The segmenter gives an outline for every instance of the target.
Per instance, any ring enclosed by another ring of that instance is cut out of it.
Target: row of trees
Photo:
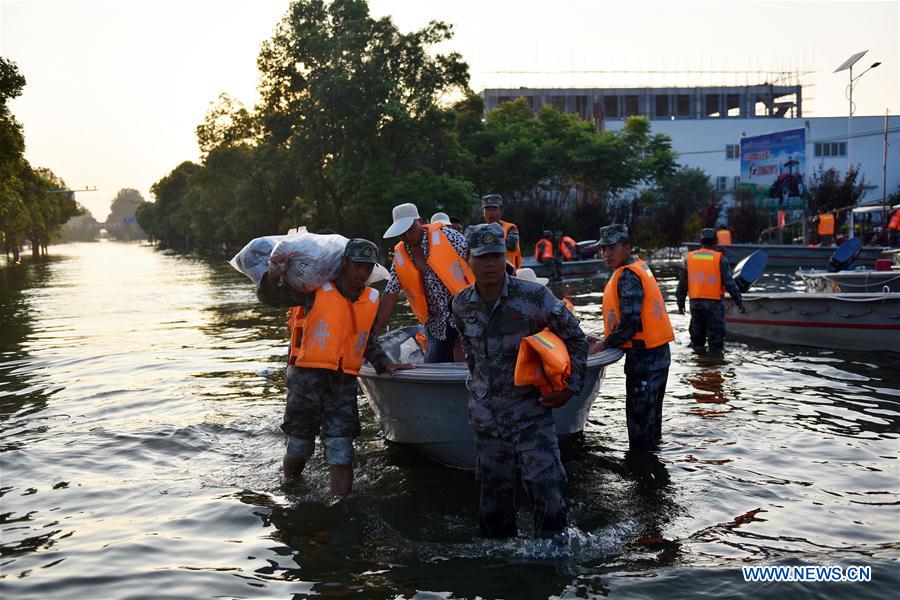
[[[9,255],[11,251],[18,259],[18,247],[26,239],[31,240],[33,256],[38,256],[55,237],[64,223],[71,217],[81,214],[83,209],[75,202],[73,194],[66,191],[66,183],[47,168],[33,168],[24,157],[25,142],[22,127],[12,114],[8,106],[8,101],[21,95],[26,82],[13,61],[0,57],[0,240]]]
[[[656,244],[680,243],[681,236],[706,223],[684,222],[698,203],[711,214],[714,196],[707,177],[700,172],[679,170],[668,137],[652,134],[647,119],[631,117],[620,132],[598,132],[592,124],[545,106],[536,115],[523,99],[503,104],[485,118],[482,99],[468,90],[468,66],[457,53],[437,53],[434,48],[452,37],[451,26],[436,21],[413,33],[401,33],[389,18],[372,19],[365,0],[295,0],[258,57],[261,100],[252,110],[223,94],[196,129],[202,160],[180,164],[151,187],[157,201],[140,206],[136,218],[145,231],[163,245],[186,248],[219,248],[224,243],[232,246],[303,223],[313,230],[328,227],[347,235],[379,240],[390,222],[393,205],[413,201],[426,218],[438,209],[474,222],[478,218],[480,194],[497,193],[504,195],[507,219],[518,223],[526,241],[535,241],[543,229],[563,229],[577,238],[595,237],[599,227],[612,221],[641,223],[647,241]],[[675,212],[667,209],[677,200],[683,202]],[[654,190],[642,195],[634,189]]]

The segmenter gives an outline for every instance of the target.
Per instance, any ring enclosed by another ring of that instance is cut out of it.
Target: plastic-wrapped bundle
[[[251,279],[257,285],[268,268],[268,260],[276,244],[288,236],[278,235],[276,236],[267,236],[253,239],[228,262],[234,268]]]
[[[340,268],[341,260],[348,239],[338,234],[321,235],[307,233],[303,231],[280,240],[272,250],[271,259],[287,257],[288,267],[283,277],[291,287],[300,292],[313,291],[336,277]]]

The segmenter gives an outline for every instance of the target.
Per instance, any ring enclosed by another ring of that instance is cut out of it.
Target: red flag
[[[778,211],[778,225],[779,229],[784,229],[785,225],[786,215],[785,211]]]

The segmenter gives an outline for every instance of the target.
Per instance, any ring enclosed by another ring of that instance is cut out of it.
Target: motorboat
[[[900,265],[886,270],[861,269],[845,270],[835,272],[824,270],[800,270],[796,273],[803,281],[808,291],[824,293],[842,293],[846,292],[867,293],[893,292],[900,293]]]
[[[747,311],[741,314],[730,301],[726,302],[726,320],[728,335],[763,339],[771,342],[847,350],[900,352],[900,293],[854,293],[781,292],[777,293],[747,293],[742,298]]]
[[[754,252],[760,250],[764,251],[768,257],[768,266],[776,268],[816,268],[828,263],[830,257],[836,250],[836,246],[810,246],[786,244],[729,244],[717,247],[725,256],[729,263],[733,266]],[[890,248],[879,246],[862,246],[856,259],[857,264],[870,268],[874,268],[876,259],[881,257],[882,253]],[[700,244],[696,242],[688,242],[684,244],[690,251],[698,249]]]
[[[414,363],[415,369],[397,371],[393,375],[377,374],[370,364],[364,364],[359,375],[360,384],[379,423],[384,436],[388,441],[409,446],[435,461],[451,467],[470,470],[475,468],[475,434],[468,422],[468,405],[469,395],[466,385],[469,367],[464,363],[423,364],[424,354],[416,338],[420,326],[410,326],[389,331],[380,338],[383,348],[393,361]],[[604,376],[605,368],[624,356],[620,349],[607,349],[589,354],[585,384],[582,393],[552,412],[558,433],[562,438],[582,431]]]
[[[560,262],[560,273],[563,279],[587,278],[597,276],[606,268],[606,263],[601,259],[594,258],[581,260],[563,261]],[[527,267],[533,269],[536,275],[540,277],[552,277],[553,274],[551,268],[532,257],[523,257],[522,264],[523,268]]]

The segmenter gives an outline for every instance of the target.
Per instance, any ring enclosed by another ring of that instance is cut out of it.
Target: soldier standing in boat
[[[454,350],[457,340],[457,332],[450,324],[450,303],[452,296],[468,286],[475,280],[466,262],[466,243],[464,235],[443,222],[424,225],[414,204],[406,203],[394,207],[392,213],[393,223],[384,234],[384,238],[399,237],[400,241],[395,246],[390,278],[384,290],[374,327],[375,332],[379,332],[392,315],[399,292],[403,291],[417,320],[425,326],[426,342],[425,363],[454,362]]]
[[[517,226],[513,223],[501,220],[503,211],[502,204],[502,197],[497,194],[486,195],[482,199],[482,210],[484,219],[486,224],[498,223],[503,229],[507,251],[507,261],[513,265],[514,270],[520,268],[522,263],[522,258],[520,246],[519,232]]]
[[[552,409],[564,404],[582,390],[587,362],[587,340],[574,317],[544,285],[509,276],[505,271],[507,247],[500,224],[473,225],[466,232],[469,249],[469,262],[476,279],[475,284],[456,295],[452,304],[453,322],[459,332],[469,369],[469,420],[476,436],[476,473],[480,483],[479,525],[484,536],[493,538],[517,536],[515,499],[518,474],[533,505],[535,536],[551,537],[566,527],[566,509],[563,493],[566,478],[560,455]],[[534,387],[514,385],[516,360],[522,339],[540,332],[547,327],[564,342],[570,358],[571,374],[567,388],[541,397]]]
[[[745,312],[739,288],[733,279],[732,272],[723,253],[716,250],[717,232],[712,228],[703,228],[700,234],[701,248],[688,253],[681,268],[675,295],[679,313],[684,314],[686,297],[690,297],[690,321],[689,330],[691,341],[690,346],[696,350],[704,349],[708,340],[710,353],[721,354],[724,350],[725,323],[724,294],[726,289],[741,313]]]
[[[616,224],[600,228],[599,244],[604,261],[613,272],[603,291],[602,308],[604,324],[604,338],[598,349],[613,347],[622,348],[625,354],[626,396],[626,418],[630,450],[640,452],[653,450],[661,439],[662,407],[671,359],[669,345],[674,336],[659,286],[651,271],[644,261],[633,257],[627,226]]]
[[[284,418],[281,428],[288,437],[287,451],[283,459],[284,476],[287,482],[299,478],[314,450],[316,435],[320,435],[330,473],[331,494],[346,495],[352,490],[353,439],[361,433],[357,400],[358,389],[357,376],[364,356],[378,371],[392,374],[396,369],[411,368],[408,364],[390,362],[372,329],[378,305],[378,291],[365,285],[378,259],[378,249],[371,241],[355,238],[346,244],[337,278],[313,292],[297,292],[282,279],[289,262],[273,261],[257,286],[257,296],[263,303],[278,307],[291,307],[291,340],[286,382],[288,391]]]
[[[560,263],[554,252],[553,236],[553,232],[549,230],[544,230],[541,239],[536,243],[534,258],[541,264],[546,266],[550,271],[551,277],[551,281],[557,281],[561,278]]]

